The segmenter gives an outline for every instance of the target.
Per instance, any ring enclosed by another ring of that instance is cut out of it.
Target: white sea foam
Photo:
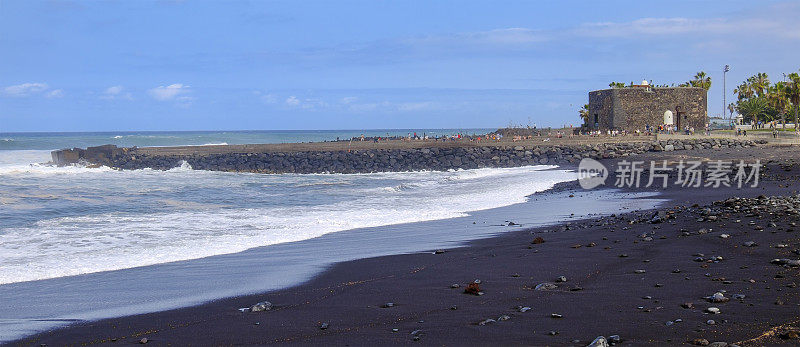
[[[0,151],[0,179],[16,177],[44,177],[58,175],[70,175],[96,173],[114,171],[109,167],[89,168],[79,164],[60,167],[48,163],[52,160],[50,151],[40,150],[15,150],[13,151]]]
[[[97,201],[110,201],[112,207],[100,212],[90,210],[86,213],[41,219],[28,225],[0,228],[3,241],[0,245],[0,284],[44,279],[143,266],[239,252],[250,248],[308,239],[336,231],[466,216],[468,212],[504,206],[525,201],[528,195],[548,189],[556,183],[574,179],[575,174],[557,170],[542,171],[549,167],[493,168],[444,172],[420,172],[338,175],[267,175],[196,171],[184,162],[181,166],[165,172],[150,170],[120,171],[103,168],[29,166],[25,168],[8,169],[6,165],[0,165],[0,175],[17,181],[32,176],[40,177],[37,187],[47,192],[51,201],[69,201],[75,209],[85,209]],[[146,203],[164,207],[154,211],[140,212],[127,208]],[[11,195],[11,204],[23,203],[32,196]],[[81,201],[65,199],[81,193]],[[116,206],[123,199],[128,205]]]

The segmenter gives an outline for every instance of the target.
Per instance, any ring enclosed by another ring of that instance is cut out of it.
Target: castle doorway
[[[676,119],[675,121],[677,129],[678,132],[682,131],[682,124],[685,117],[685,113],[682,108],[681,106],[676,106]]]

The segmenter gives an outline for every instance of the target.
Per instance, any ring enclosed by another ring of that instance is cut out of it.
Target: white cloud
[[[553,50],[563,52],[562,48],[581,47],[584,41],[590,50],[597,39],[611,39],[623,43],[635,41],[642,42],[673,39],[680,40],[687,46],[699,42],[711,40],[728,40],[736,47],[744,47],[743,39],[760,41],[771,40],[800,39],[797,21],[800,16],[800,4],[779,3],[757,11],[749,10],[723,17],[692,18],[688,17],[647,17],[621,22],[589,22],[559,29],[545,29],[514,27],[484,31],[448,33],[414,37],[405,37],[375,41],[356,46],[342,46],[334,49],[334,53],[349,61],[361,61],[381,53],[385,61],[416,58],[435,57],[450,54],[488,54],[496,57],[504,51],[529,51],[542,50],[546,55]],[[315,56],[327,59],[331,53],[323,50]]]
[[[800,14],[800,4],[783,3],[769,6],[759,11],[748,11],[735,16],[718,18],[691,18],[681,17],[659,18],[642,18],[627,22],[610,22],[588,23],[567,31],[567,35],[572,35],[584,37],[608,37],[631,38],[653,36],[670,36],[693,35],[701,37],[707,37],[711,35],[723,35],[728,39],[733,35],[753,35],[761,39],[773,37],[794,38],[800,38],[800,32],[797,28],[797,19]]]
[[[45,91],[50,87],[45,83],[25,83],[17,85],[9,86],[4,88],[4,94],[14,97],[24,97],[40,93]]]
[[[650,36],[665,36],[695,33],[726,33],[735,28],[731,24],[721,19],[696,19],[676,17],[677,18],[643,18],[628,22],[617,23],[611,22],[587,23],[575,29],[573,33],[579,36],[594,37],[626,37],[647,35]]]
[[[370,112],[378,110],[381,107],[389,106],[389,103],[385,102],[381,103],[356,103],[348,104],[347,109],[353,112]]]
[[[272,94],[265,94],[260,96],[261,101],[265,103],[272,104],[276,103],[277,101],[277,96]]]
[[[345,104],[349,104],[353,103],[359,99],[356,97],[344,97],[341,99],[341,103]]]
[[[177,98],[180,96],[189,93],[189,86],[185,86],[179,83],[166,86],[159,86],[155,88],[148,90],[148,94],[155,99],[159,101],[167,101],[179,99],[184,101],[192,99],[188,97]]]
[[[195,99],[194,97],[186,96],[180,96],[176,98],[175,97],[176,105],[183,108],[188,108],[192,103]]]
[[[434,107],[434,103],[430,102],[404,102],[406,103],[402,103],[398,104],[398,110],[403,111],[416,111],[428,109],[432,108],[433,105]]]
[[[123,90],[124,89],[122,86],[118,85],[119,86],[113,86],[106,89],[105,94],[112,95],[116,95],[120,94]]]
[[[538,31],[526,28],[507,28],[505,29],[498,29],[479,33],[475,35],[472,35],[472,38],[480,40],[487,43],[500,44],[522,44],[546,41],[550,38]]]
[[[270,93],[263,92],[259,90],[253,90],[252,93],[260,99],[262,103],[269,104],[274,104],[278,102],[278,96]]]
[[[290,107],[295,108],[300,108],[306,110],[314,110],[329,107],[330,105],[322,99],[316,98],[299,98],[293,95],[285,99],[285,104]]]
[[[133,98],[131,92],[125,92],[123,86],[117,85],[118,86],[113,86],[106,89],[100,97],[102,99],[110,100],[119,99],[132,100]]]
[[[60,98],[64,96],[63,90],[61,89],[55,89],[57,90],[53,90],[45,94],[46,97],[49,98]]]
[[[289,96],[285,101],[286,104],[290,106],[296,106],[300,105],[300,100],[295,96]]]
[[[550,40],[551,36],[547,32],[543,31],[526,28],[513,28],[503,28],[486,31],[474,32],[466,32],[401,39],[400,44],[411,47],[423,47],[437,49],[491,48],[502,47],[524,47]]]

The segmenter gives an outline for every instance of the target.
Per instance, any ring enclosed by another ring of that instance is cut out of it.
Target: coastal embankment
[[[533,140],[514,142],[471,142],[396,141],[375,143],[367,141],[318,143],[202,146],[122,148],[113,145],[52,151],[53,162],[60,166],[81,163],[89,165],[101,165],[126,170],[147,168],[165,170],[181,166],[184,162],[197,170],[262,173],[361,173],[414,171],[425,170],[444,171],[454,169],[473,169],[491,167],[512,167],[547,164],[554,165],[575,164],[584,158],[601,159],[610,159],[650,152],[677,151],[697,149],[746,148],[768,143],[764,140],[747,140],[714,138],[655,140],[649,137],[608,138],[556,139],[552,141]]]

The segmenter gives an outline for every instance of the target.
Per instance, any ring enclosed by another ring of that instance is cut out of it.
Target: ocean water
[[[419,135],[437,136],[461,134],[485,134],[498,129],[369,129],[365,130],[296,130],[274,131],[193,131],[171,132],[162,131],[140,132],[79,132],[57,133],[0,133],[0,150],[46,150],[104,145],[111,144],[127,147],[136,146],[171,146],[194,145],[239,144],[279,143],[302,142],[332,141],[338,138],[342,140],[363,136],[407,136],[416,132]]]
[[[0,143],[0,299],[0,342],[78,320],[95,319],[174,308],[229,296],[270,290],[300,283],[332,263],[372,256],[420,251],[447,246],[507,230],[498,225],[505,219],[524,214],[528,225],[552,223],[568,218],[567,210],[579,215],[613,213],[630,201],[617,196],[599,194],[582,200],[552,198],[547,203],[530,199],[560,182],[575,180],[575,173],[550,166],[537,166],[450,171],[359,174],[268,175],[194,170],[186,164],[167,171],[141,170],[119,171],[108,168],[56,167],[48,165],[51,149],[103,144],[108,137],[124,136],[115,143],[128,146],[310,141],[361,135],[362,131],[345,132],[284,132],[200,133],[160,133],[154,137],[120,133],[0,135],[14,145]],[[539,203],[535,209],[521,213],[512,209]],[[657,204],[657,200],[638,199],[635,206]],[[450,130],[426,130],[444,135]],[[413,131],[399,130],[400,135]]]

